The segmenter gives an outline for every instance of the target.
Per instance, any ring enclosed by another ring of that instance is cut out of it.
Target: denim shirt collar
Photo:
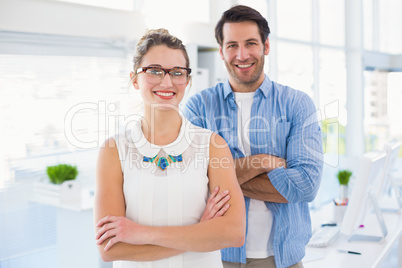
[[[263,82],[257,90],[258,91],[259,91],[263,94],[264,98],[267,98],[269,93],[272,89],[272,83],[271,81],[265,73],[265,78]],[[224,83],[223,85],[224,95],[225,100],[227,100],[228,96],[231,96],[231,98],[235,98],[233,96],[233,91],[229,82],[229,79],[227,79]]]

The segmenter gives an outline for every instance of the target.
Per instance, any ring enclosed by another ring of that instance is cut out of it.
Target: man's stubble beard
[[[225,61],[224,60],[225,66],[229,74],[239,85],[243,85],[247,86],[252,85],[258,81],[262,73],[263,73],[265,61],[265,55],[261,55],[263,56],[259,59],[259,65],[256,70],[252,73],[250,79],[244,80],[240,79],[235,70],[236,67]]]

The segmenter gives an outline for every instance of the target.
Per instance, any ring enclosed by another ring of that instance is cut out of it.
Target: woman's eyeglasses
[[[162,68],[160,67],[153,66],[149,67],[142,67],[137,69],[137,74],[141,73],[145,73],[146,81],[151,84],[156,84],[154,85],[160,84],[163,80],[166,74],[169,74],[171,80],[173,84],[179,85],[186,84],[188,81],[191,70],[190,68],[178,67],[173,68],[169,69]]]

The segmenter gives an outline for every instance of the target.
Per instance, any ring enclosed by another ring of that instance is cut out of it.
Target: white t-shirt
[[[273,216],[271,211],[267,207],[263,201],[254,199],[250,199],[250,205],[248,213],[248,227],[246,243],[246,258],[266,258],[273,255],[273,232],[272,228],[273,222]],[[251,109],[255,92],[239,93],[241,92],[234,92],[234,96],[238,107],[238,146],[245,156],[250,156],[251,152],[249,134],[249,129],[251,113]]]

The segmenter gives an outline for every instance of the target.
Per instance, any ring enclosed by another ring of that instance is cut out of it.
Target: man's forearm
[[[281,158],[270,155],[264,154],[258,154],[247,157],[235,159],[235,165],[237,178],[240,185],[241,185],[253,179],[259,175],[264,174],[276,168],[281,167],[286,167],[286,160]]]
[[[244,196],[258,200],[271,202],[278,203],[289,203],[274,187],[270,181],[267,175],[265,173],[259,175],[252,179],[240,185]]]

